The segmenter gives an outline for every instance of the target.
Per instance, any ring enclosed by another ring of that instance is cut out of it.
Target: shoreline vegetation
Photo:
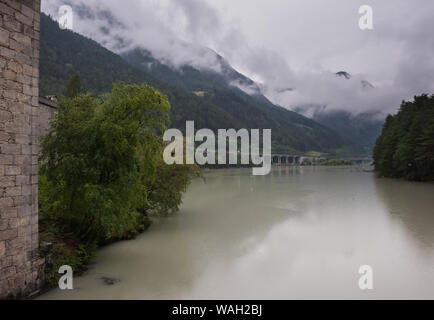
[[[302,166],[350,166],[355,164],[354,162],[350,160],[340,159],[327,159],[318,161],[310,162],[305,163],[307,164],[302,164]]]
[[[273,164],[270,166],[275,167],[294,167],[317,166],[353,166],[357,164],[352,161],[344,159],[324,159],[324,160],[309,162],[311,161],[306,161],[300,164],[295,165],[289,164],[285,164],[281,165]],[[254,167],[253,163],[244,165],[243,164],[231,165],[226,165],[216,164],[214,165],[208,165],[198,166],[202,169],[207,171],[212,170],[232,169],[239,168],[245,168],[245,169]]]
[[[397,114],[393,115],[389,115],[386,119],[381,136],[377,140],[374,150],[374,159],[375,169],[378,173],[380,177],[397,178],[413,181],[428,182],[434,181],[434,95],[429,96],[425,94],[420,96],[415,96],[413,102],[409,102],[403,101]]]
[[[46,274],[47,289],[56,285],[60,276],[58,272],[60,265],[70,265],[76,274],[81,274],[98,247],[120,240],[132,239],[151,225],[150,215],[165,215],[178,211],[182,197],[193,176],[201,176],[201,169],[195,165],[166,165],[163,161],[163,142],[161,136],[170,123],[169,116],[170,106],[166,97],[148,85],[136,85],[114,84],[111,92],[96,98],[88,94],[80,94],[80,79],[74,76],[68,85],[65,96],[60,99],[57,115],[52,119],[49,133],[42,139],[39,166],[39,205],[41,253],[47,257]]]
[[[318,161],[309,162],[311,161],[306,161],[300,164],[295,165],[289,164],[281,164],[283,165],[272,164],[272,167],[277,166],[287,166],[291,167],[308,166],[352,166],[356,164],[351,160],[339,159],[326,159]],[[251,168],[255,165],[250,164],[242,165],[243,164],[233,165],[224,165],[217,164],[213,165],[204,165],[199,167],[208,170],[216,169],[215,170],[223,169],[240,168]]]

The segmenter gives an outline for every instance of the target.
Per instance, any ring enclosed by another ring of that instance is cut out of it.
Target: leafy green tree
[[[147,206],[143,209],[157,214],[162,215],[178,210],[180,205],[182,202],[182,192],[185,192],[190,182],[192,176],[200,176],[200,169],[194,165],[167,165],[162,160],[158,162],[156,174],[156,179],[149,185],[149,194]]]
[[[104,241],[108,239],[125,237],[129,233],[137,232],[143,222],[143,215],[137,209],[148,205],[148,187],[155,179],[157,161],[161,156],[162,145],[160,135],[169,123],[169,104],[166,97],[148,86],[126,85],[120,84],[114,86],[112,92],[106,95],[100,100],[88,95],[80,95],[74,98],[65,98],[60,103],[58,114],[52,125],[51,131],[42,141],[41,165],[40,172],[42,177],[41,182],[42,212],[52,218],[66,232],[72,232],[84,241]]]
[[[81,87],[80,78],[78,74],[74,74],[69,80],[65,90],[65,96],[69,98],[73,98],[79,95],[81,90]]]
[[[197,175],[199,170],[196,166],[178,165],[166,165],[163,161],[163,143],[161,135],[169,124],[169,104],[167,98],[150,86],[126,85],[121,83],[114,86],[111,92],[99,98],[81,94],[72,98],[64,97],[60,100],[58,114],[52,121],[50,133],[42,139],[39,173],[40,240],[52,243],[51,255],[52,263],[46,267],[46,279],[55,284],[59,276],[57,272],[60,266],[66,264],[71,265],[75,272],[80,272],[99,244],[132,237],[145,229],[151,223],[148,217],[150,213],[162,214],[178,210],[182,197],[193,175]]]

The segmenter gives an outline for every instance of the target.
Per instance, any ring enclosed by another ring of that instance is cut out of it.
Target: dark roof
[[[53,101],[50,101],[52,100],[45,98],[47,97],[39,96],[39,103],[50,107],[57,108],[58,108],[57,104]]]

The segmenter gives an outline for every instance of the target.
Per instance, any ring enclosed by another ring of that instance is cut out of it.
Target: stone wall
[[[41,282],[40,272],[43,261],[38,254],[38,183],[37,179],[38,141],[38,132],[40,132],[40,112],[38,103],[40,0],[0,0],[0,298],[12,297],[27,295],[37,289]]]

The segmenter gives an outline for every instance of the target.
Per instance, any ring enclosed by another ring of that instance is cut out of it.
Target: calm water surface
[[[74,291],[54,290],[44,295],[41,299],[233,299],[364,298],[368,299],[391,298],[434,298],[434,184],[423,184],[376,178],[372,173],[360,172],[354,167],[277,167],[266,177],[252,176],[251,169],[218,170],[205,173],[204,180],[196,179],[189,188],[180,212],[174,216],[157,220],[150,229],[135,240],[120,242],[101,249],[85,276],[74,278]],[[358,288],[359,265],[371,265],[374,272],[374,289],[362,291]],[[109,277],[119,279],[114,285],[105,285],[101,277]]]

